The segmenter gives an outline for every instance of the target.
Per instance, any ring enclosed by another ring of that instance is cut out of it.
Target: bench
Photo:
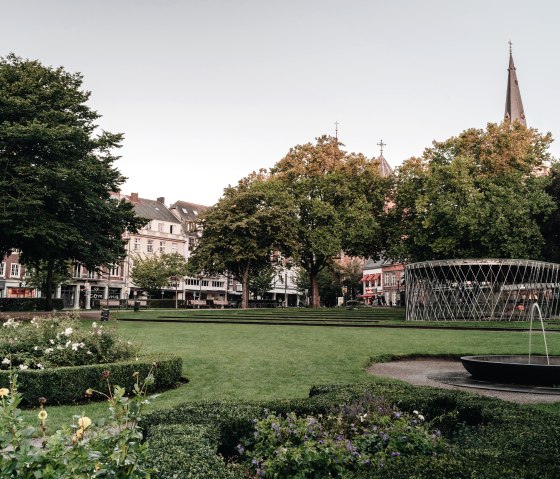
[[[230,307],[230,305],[229,301],[225,300],[213,300],[213,306],[216,307],[221,307],[221,309],[223,309],[227,307]]]
[[[204,308],[208,307],[206,300],[191,300],[190,303],[191,306],[199,308],[204,307]]]

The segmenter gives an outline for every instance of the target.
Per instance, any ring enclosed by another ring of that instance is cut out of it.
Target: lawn
[[[445,355],[454,356],[489,353],[502,354],[527,353],[529,334],[522,332],[475,330],[442,330],[395,328],[306,327],[273,325],[165,323],[112,321],[125,338],[139,341],[144,352],[173,352],[183,356],[183,373],[190,380],[187,385],[161,394],[150,407],[161,408],[187,401],[226,399],[261,399],[307,397],[310,386],[321,383],[345,383],[373,380],[364,370],[371,358],[386,355]],[[49,408],[50,430],[59,427],[74,414],[86,413],[94,418],[107,408],[103,402],[89,405],[54,407]],[[560,355],[560,343],[555,333],[548,336],[549,353]],[[533,339],[534,353],[543,353],[542,339],[536,334]]]

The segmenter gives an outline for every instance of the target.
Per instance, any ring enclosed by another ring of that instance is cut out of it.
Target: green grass
[[[267,325],[130,322],[114,322],[123,336],[141,342],[144,353],[169,352],[180,354],[183,358],[183,372],[190,382],[185,386],[164,393],[149,407],[164,408],[186,401],[227,399],[248,400],[306,397],[311,385],[323,383],[347,383],[374,380],[365,370],[371,358],[386,355],[441,355],[456,356],[472,354],[522,354],[528,351],[528,334],[523,332],[472,330],[429,330],[421,329],[304,327]],[[68,422],[72,415],[85,413],[95,419],[107,408],[104,402],[89,405],[49,407],[49,429],[53,430]],[[554,334],[548,337],[550,354],[560,355],[560,339]],[[534,353],[543,353],[542,338],[534,334],[533,343]]]

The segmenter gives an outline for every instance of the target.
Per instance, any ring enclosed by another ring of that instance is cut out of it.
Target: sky
[[[560,57],[557,52],[560,41],[560,2],[553,0],[466,0],[181,0],[0,0],[0,57],[12,53],[84,75],[84,88],[91,91],[90,106],[101,114],[100,127],[111,132],[122,132],[125,138],[116,167],[128,178],[121,191],[150,199],[164,197],[167,204],[180,200],[206,205],[214,205],[226,187],[259,168],[269,168],[284,157],[291,147],[309,142],[324,134],[334,135],[338,121],[338,135],[346,150],[377,158],[380,139],[385,143],[383,155],[394,168],[411,156],[419,156],[435,140],[442,141],[469,128],[484,128],[488,122],[501,122],[504,114],[510,39],[528,125],[558,138],[560,130],[554,111],[560,106]],[[555,141],[550,150],[554,157],[560,157],[560,145]]]

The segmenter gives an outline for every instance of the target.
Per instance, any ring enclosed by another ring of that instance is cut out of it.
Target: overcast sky
[[[393,167],[411,156],[418,155],[435,140],[443,140],[471,127],[484,128],[487,122],[501,122],[504,113],[509,40],[513,41],[513,53],[528,125],[558,137],[560,130],[555,111],[560,107],[560,27],[560,2],[549,0],[471,0],[467,1],[437,0],[159,0],[0,0],[0,57],[10,53],[84,74],[84,87],[92,92],[90,106],[101,114],[100,126],[109,131],[126,134],[118,167],[128,179],[121,191],[153,199],[164,195],[167,204],[179,200],[209,205],[217,201],[226,187],[252,171],[273,166],[292,146],[309,142],[323,134],[334,134],[336,120],[345,149],[377,157],[381,138],[385,144],[384,155]],[[551,152],[558,158],[560,146],[554,142]]]

